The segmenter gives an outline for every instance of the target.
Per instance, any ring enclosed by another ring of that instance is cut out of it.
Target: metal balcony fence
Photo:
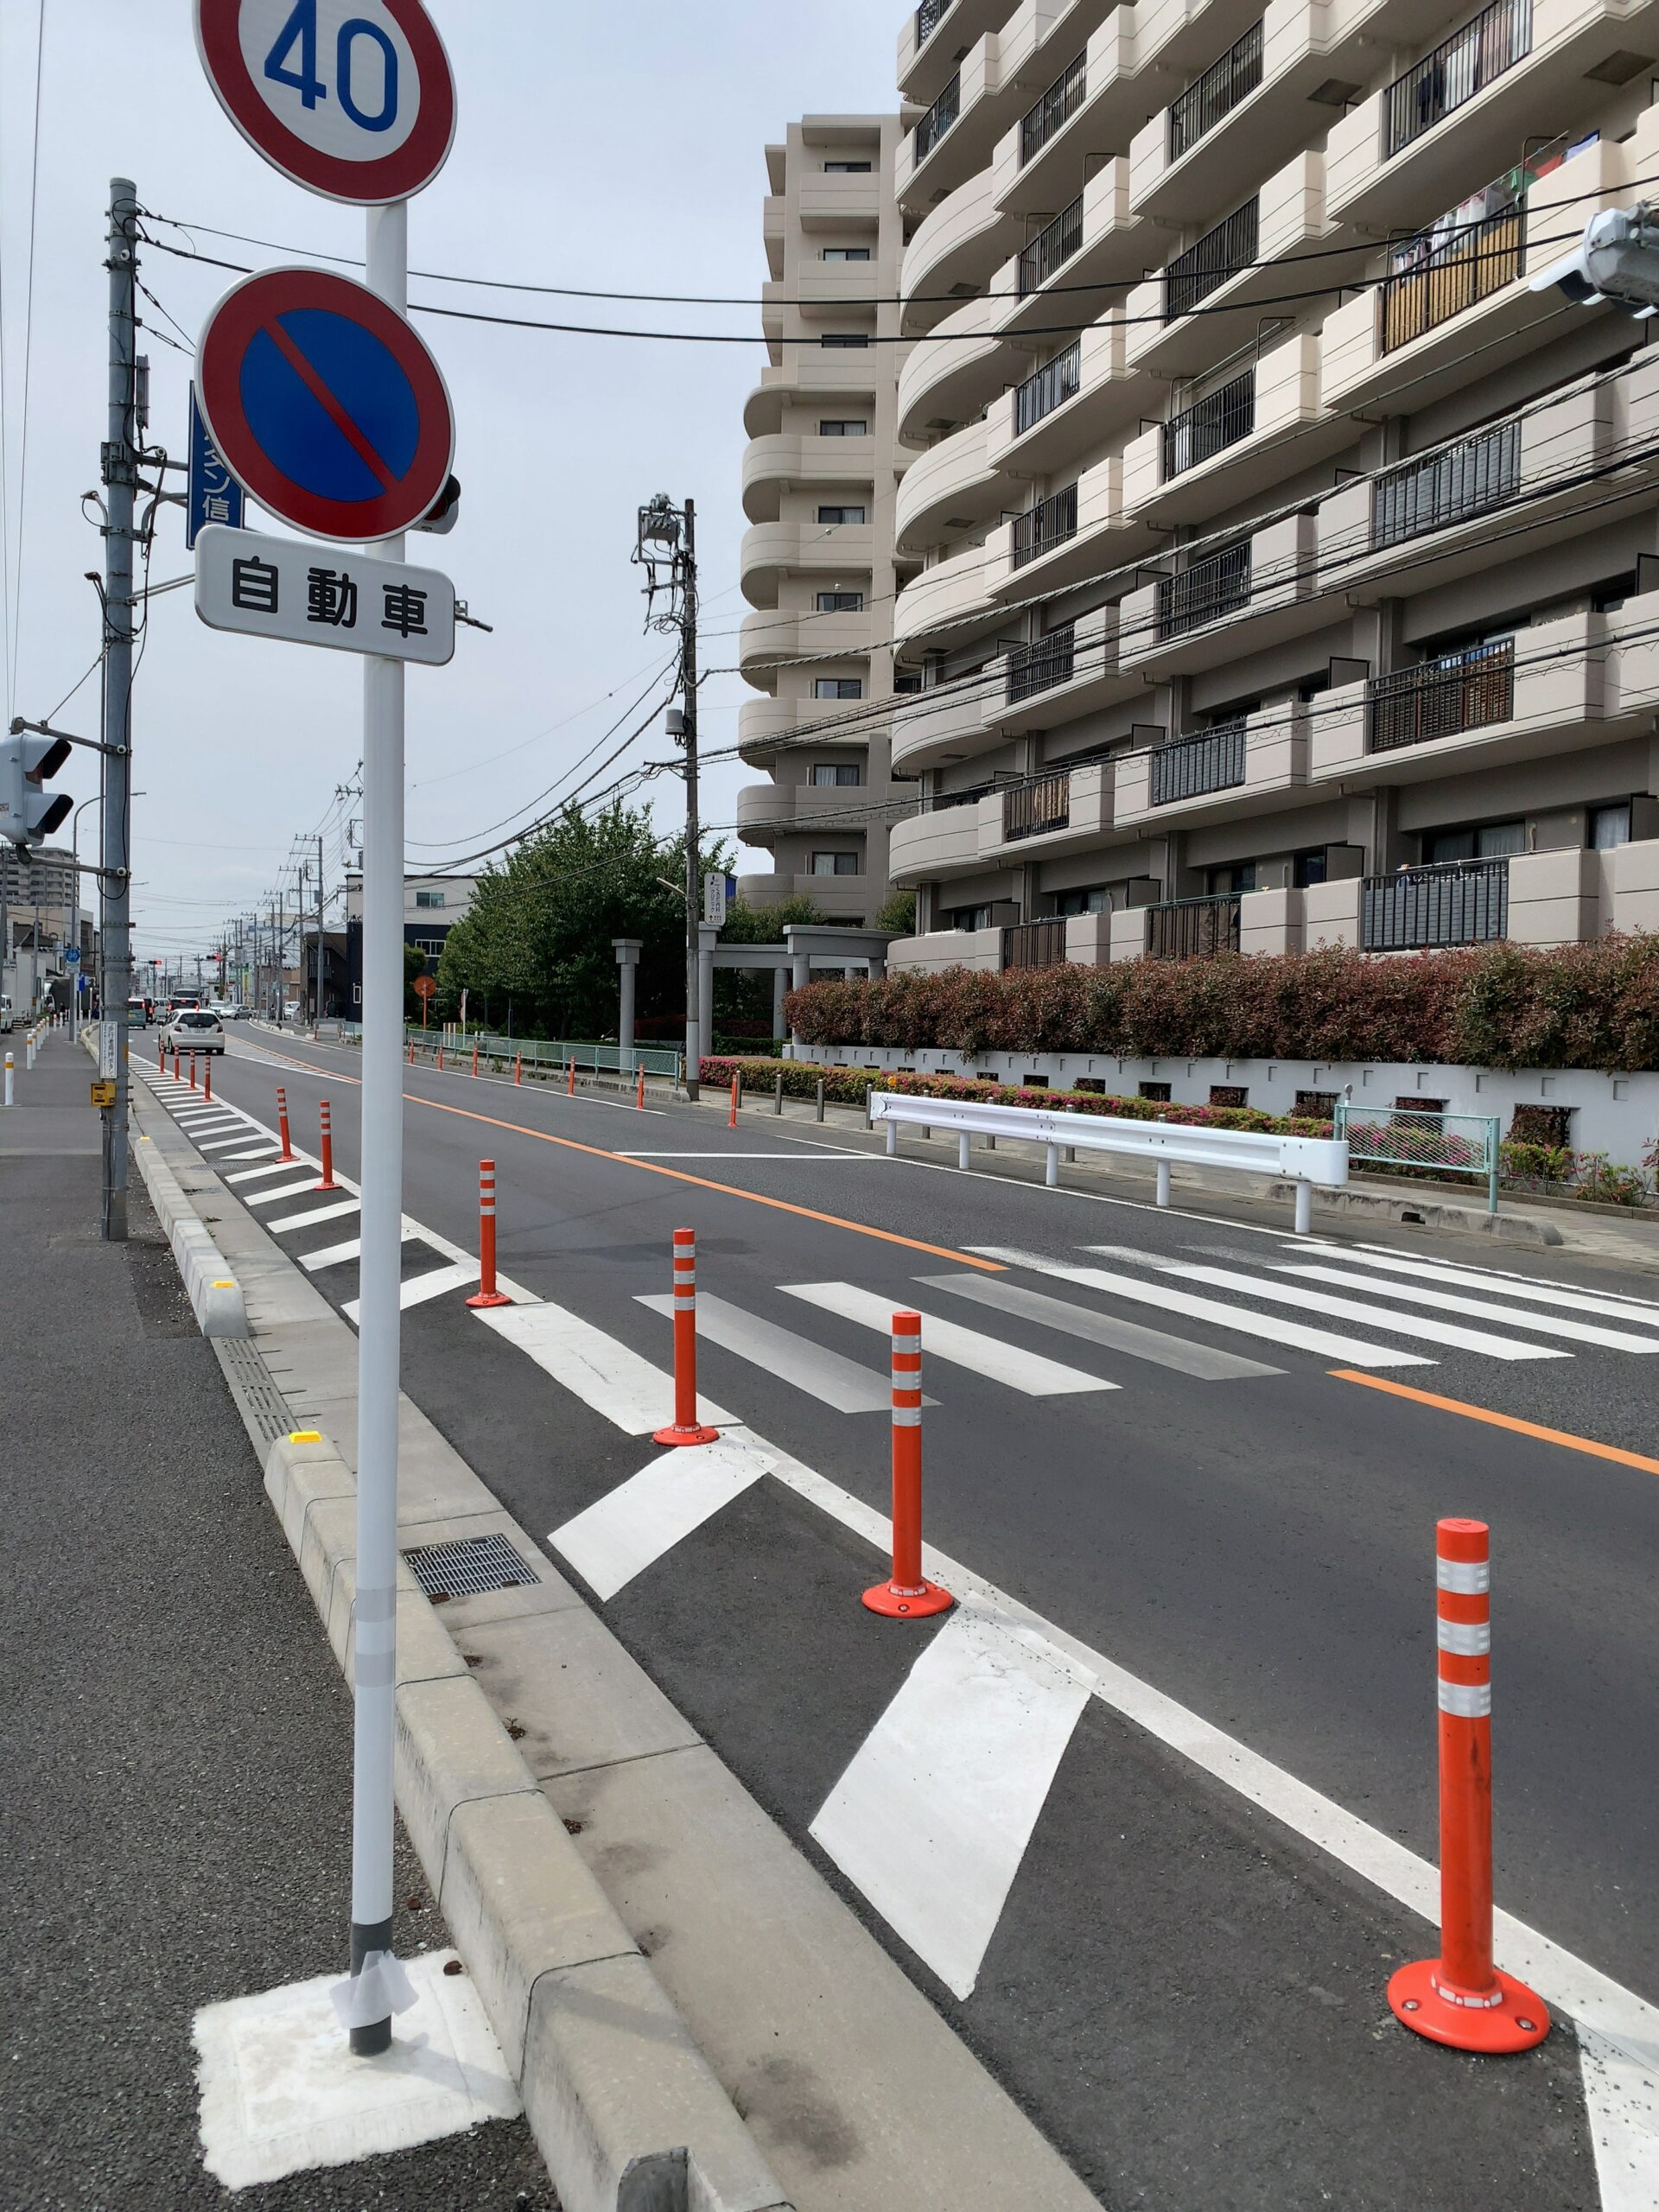
[[[1080,341],[1074,341],[1070,346],[1014,388],[1015,434],[1020,435],[1077,392],[1080,384]]]
[[[1387,354],[1448,321],[1520,276],[1524,271],[1524,203],[1518,199],[1508,207],[1465,223],[1442,222],[1393,251],[1394,272],[1382,282],[1380,297],[1380,350]]]
[[[1375,481],[1372,498],[1371,543],[1374,550],[1451,526],[1507,503],[1517,494],[1520,472],[1520,423],[1510,421],[1387,473]]]
[[[1020,133],[1020,163],[1025,166],[1078,109],[1086,99],[1086,54],[1080,54],[1071,62],[1022,119]]]
[[[1012,539],[1012,563],[1016,570],[1074,536],[1077,526],[1077,486],[1074,484],[1045,499],[1015,518]]]
[[[1251,588],[1251,544],[1249,540],[1223,550],[1173,576],[1158,579],[1156,626],[1160,640],[1167,640],[1217,620],[1248,605]]]
[[[914,137],[915,160],[918,163],[931,151],[957,119],[960,111],[960,73],[953,75],[915,129]]]
[[[1255,427],[1255,371],[1253,367],[1172,417],[1162,428],[1162,476],[1166,481],[1199,464],[1251,434]]]
[[[1252,197],[1168,265],[1164,276],[1164,321],[1168,323],[1185,315],[1236,272],[1256,259],[1259,232],[1259,197]]]
[[[1153,958],[1183,959],[1240,950],[1240,895],[1232,893],[1155,903],[1147,908],[1147,952]]]
[[[1021,298],[1039,289],[1080,247],[1083,240],[1084,202],[1081,194],[1025,248],[1019,257],[1019,291]]]
[[[915,16],[917,49],[925,45],[954,3],[954,0],[920,0]]]
[[[1150,756],[1150,802],[1158,806],[1243,785],[1246,771],[1246,723],[1242,717],[1207,731],[1179,739],[1154,750]]]
[[[1376,951],[1409,950],[1491,942],[1507,934],[1509,868],[1507,858],[1443,863],[1362,880],[1361,944],[1363,950]]]
[[[1391,751],[1512,719],[1514,709],[1514,642],[1509,639],[1440,657],[1423,665],[1372,680],[1368,687],[1366,744],[1370,753]]]
[[[1007,790],[1003,795],[1003,842],[1009,842],[1065,829],[1069,823],[1069,774],[1063,772]]]
[[[1065,921],[1063,917],[1005,926],[1002,934],[1002,965],[1004,969],[1039,969],[1061,965],[1065,962]]]
[[[1261,85],[1262,72],[1262,22],[1259,21],[1243,34],[1239,40],[1172,103],[1168,111],[1168,157],[1173,162],[1199,141],[1241,101]]]
[[[1491,0],[1491,3],[1448,37],[1384,91],[1387,158],[1390,158],[1529,54],[1532,42],[1532,0]]]
[[[1019,648],[1008,656],[1007,666],[1007,699],[1010,705],[1071,679],[1074,665],[1074,625],[1068,623],[1033,643]]]

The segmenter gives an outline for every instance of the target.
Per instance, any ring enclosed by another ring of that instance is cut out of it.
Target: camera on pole
[[[68,816],[73,802],[67,791],[48,796],[43,788],[46,779],[57,773],[70,757],[71,744],[63,737],[40,737],[16,731],[0,740],[0,833],[18,847],[38,845],[56,830]]]
[[[1529,289],[1541,292],[1554,288],[1576,304],[1592,306],[1605,302],[1639,319],[1659,312],[1659,221],[1649,208],[1640,206],[1632,210],[1604,210],[1591,217],[1573,251],[1531,277]]]

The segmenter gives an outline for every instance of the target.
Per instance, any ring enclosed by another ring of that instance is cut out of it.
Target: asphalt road
[[[1474,1513],[1493,1524],[1498,1901],[1649,1999],[1659,1999],[1659,1931],[1648,1908],[1659,1865],[1646,1759],[1659,1713],[1650,1568],[1659,1510],[1655,1475],[1347,1378],[1357,1374],[1640,1452],[1652,1450],[1659,1318],[1651,1278],[1421,1231],[1323,1236],[1312,1251],[1268,1212],[1178,1213],[873,1154],[857,1138],[678,1108],[655,1111],[410,1070],[404,1204],[415,1221],[470,1250],[479,1157],[497,1160],[503,1271],[661,1367],[669,1362],[668,1319],[640,1301],[668,1289],[671,1230],[697,1228],[704,1394],[854,1498],[886,1510],[888,1427],[881,1411],[842,1409],[856,1382],[827,1352],[885,1382],[883,1317],[900,1304],[925,1312],[928,1539],[1040,1615],[1428,1859],[1435,1857],[1433,1549],[1437,1516]],[[1389,2024],[1381,1985],[1421,1926],[1094,1707],[1071,1730],[967,1999],[923,1939],[893,1944],[1091,2178],[1141,2175],[1124,2202],[1179,2204],[1181,2164],[1250,2124],[1255,2159],[1275,2082],[1249,1993],[1271,2004],[1279,2056],[1303,2040],[1305,2096],[1375,2139],[1377,2170],[1349,2169],[1340,2202],[1388,2203],[1388,2148],[1403,2113],[1478,2147],[1527,2201],[1594,2203],[1559,2038],[1470,2110],[1434,2114],[1448,2064]],[[855,1602],[871,1554],[844,1529],[771,1484],[744,1493],[607,1598],[607,1617],[793,1834],[818,1828],[834,1874],[893,1941],[823,1816],[918,1656],[945,1627],[876,1624]],[[405,1313],[405,1386],[532,1529],[551,1535],[656,1456],[464,1306],[461,1289]],[[340,1169],[357,1172],[355,1058],[351,1051],[236,1036],[214,1090],[265,1123],[285,1083],[299,1142],[314,1147],[317,1099],[330,1097]],[[1319,2130],[1286,2124],[1287,2138],[1225,2202],[1324,2200]],[[755,1353],[756,1320],[785,1332],[815,1389]],[[298,1255],[355,1233],[351,1219],[278,1233]],[[1426,2149],[1418,2202],[1457,2202],[1455,2158],[1440,2179]],[[1357,2099],[1334,2024],[1347,2023],[1376,2097]],[[355,1295],[350,1263],[316,1274],[331,1298]],[[715,1340],[710,1299],[728,1303],[732,1350]],[[1147,1995],[1125,2031],[1123,1979]],[[1171,2136],[1172,2080],[1189,2116]]]

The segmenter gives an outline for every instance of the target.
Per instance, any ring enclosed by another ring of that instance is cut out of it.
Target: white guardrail
[[[1149,1160],[1156,1166],[1156,1203],[1169,1205],[1171,1169],[1174,1163],[1230,1169],[1295,1183],[1295,1233],[1310,1232],[1313,1186],[1337,1187],[1347,1185],[1349,1147],[1340,1141],[1248,1132],[874,1090],[870,1096],[870,1121],[885,1122],[887,1152],[894,1155],[901,1124],[954,1131],[957,1135],[959,1167],[968,1168],[970,1137],[976,1135],[1038,1144],[1046,1150],[1046,1183],[1057,1185],[1059,1151],[1095,1150]]]

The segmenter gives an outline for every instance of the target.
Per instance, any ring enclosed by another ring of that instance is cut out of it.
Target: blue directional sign
[[[80,963],[81,954],[79,947],[72,946],[65,949],[63,957],[67,965],[74,966]]]
[[[244,525],[245,496],[242,486],[231,474],[210,437],[200,408],[194,383],[191,386],[186,547],[193,550],[199,532],[207,524],[217,523],[238,529]]]

